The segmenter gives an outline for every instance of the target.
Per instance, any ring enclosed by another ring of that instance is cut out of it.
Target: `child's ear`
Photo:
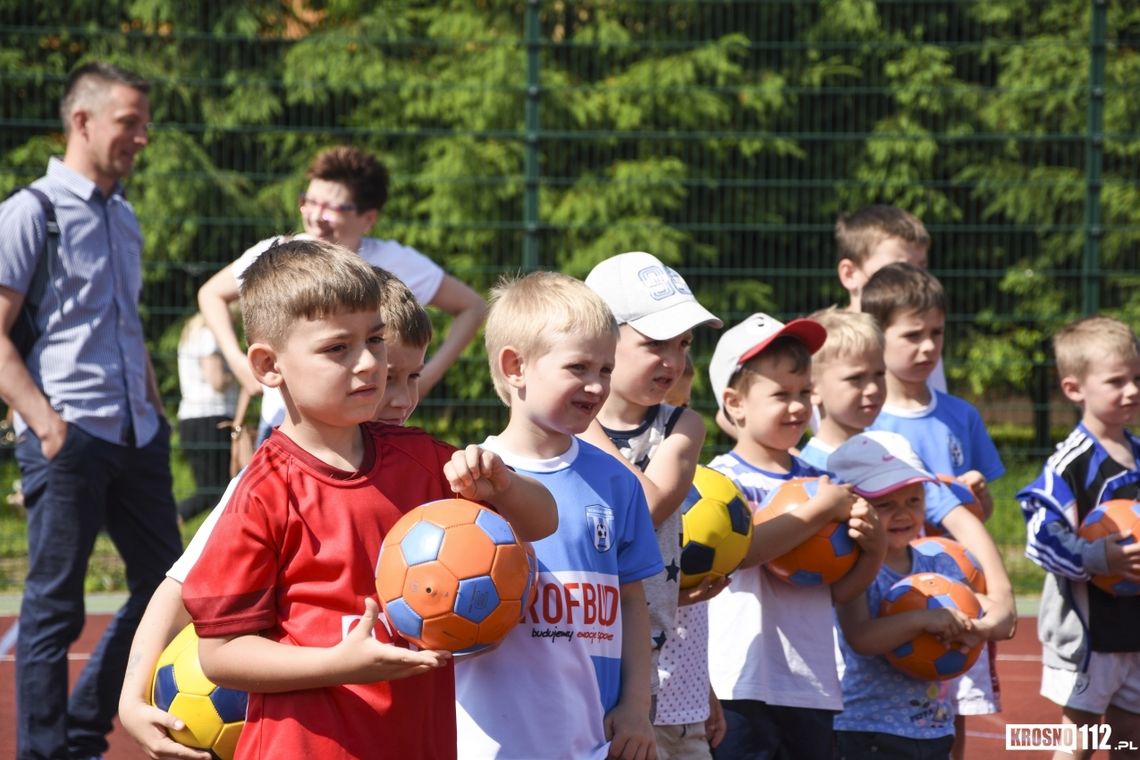
[[[838,278],[845,290],[850,293],[857,292],[860,287],[860,282],[859,278],[860,270],[859,266],[853,261],[847,258],[843,258],[838,262],[837,269]]]
[[[250,345],[247,354],[255,378],[263,385],[270,387],[279,387],[285,382],[277,365],[276,351],[266,343],[255,343]]]
[[[1083,391],[1081,383],[1077,378],[1070,376],[1061,377],[1061,389],[1066,398],[1075,404],[1079,404],[1083,402]]]
[[[722,397],[724,412],[725,416],[734,427],[739,427],[743,426],[744,416],[742,408],[743,404],[743,396],[737,389],[729,387],[724,390]]]
[[[823,412],[822,403],[822,398],[818,388],[818,384],[813,381],[810,397],[811,404],[815,407],[820,409],[821,416]]]
[[[520,352],[517,348],[507,345],[500,350],[496,359],[500,371],[509,385],[517,389],[523,389],[525,385],[523,370],[524,361]]]

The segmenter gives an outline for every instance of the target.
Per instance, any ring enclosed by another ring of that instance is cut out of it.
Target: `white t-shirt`
[[[205,544],[225,509],[233,494],[241,477],[242,473],[238,473],[229,483],[219,501],[199,527],[188,546],[183,553],[167,572],[166,576],[180,583],[184,583],[189,572],[201,555]]]
[[[430,259],[415,249],[391,240],[383,240],[366,237],[362,239],[357,253],[371,265],[384,269],[399,279],[413,294],[421,304],[429,304],[436,296],[445,276],[444,270]],[[244,252],[233,264],[233,274],[240,287],[244,272],[258,257],[272,246],[290,239],[314,239],[310,236],[301,234],[288,238],[280,236],[262,240]],[[261,427],[279,426],[284,417],[284,403],[279,391],[274,388],[264,387],[260,410]]]
[[[832,600],[829,586],[793,586],[773,576],[762,565],[736,570],[727,588],[708,602],[709,618],[709,669],[712,686],[719,700],[755,700],[781,706],[836,710],[843,708],[835,655]],[[753,511],[769,491],[793,477],[816,477],[822,472],[794,457],[791,473],[781,474],[762,471],[729,452],[712,460],[708,466],[729,476],[743,490]]]
[[[603,760],[609,754],[603,718],[621,699],[622,629],[620,586],[661,573],[662,563],[641,484],[616,458],[574,437],[569,450],[554,458],[539,460],[514,455],[492,436],[483,447],[500,455],[508,466],[541,482],[556,500],[560,522],[554,534],[532,543],[539,567],[536,601],[495,650],[455,661],[457,735],[459,760],[498,758],[566,760]]]
[[[177,415],[180,420],[208,417],[230,417],[235,409],[238,391],[236,382],[228,383],[222,391],[217,390],[206,380],[202,365],[202,359],[215,355],[221,358],[221,353],[211,330],[203,324],[195,329],[191,329],[179,344],[177,352],[180,399]]]

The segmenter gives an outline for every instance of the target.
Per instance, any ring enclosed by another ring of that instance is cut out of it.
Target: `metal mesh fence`
[[[933,236],[930,263],[950,296],[945,360],[952,390],[979,405],[1009,462],[1037,462],[1075,417],[1056,393],[1045,342],[1054,327],[1079,314],[1108,309],[1135,321],[1138,218],[1140,12],[1123,2],[986,2],[816,0],[424,3],[311,3],[301,0],[177,3],[154,0],[52,3],[0,2],[0,186],[12,187],[41,175],[48,156],[62,147],[57,108],[66,73],[78,62],[101,56],[151,77],[154,130],[128,193],[139,213],[147,242],[143,307],[162,386],[173,410],[178,394],[173,355],[178,329],[204,279],[262,237],[299,229],[295,200],[307,162],[318,149],[343,141],[381,155],[393,177],[392,195],[373,234],[411,244],[481,291],[503,273],[546,267],[581,276],[600,258],[625,250],[650,250],[680,270],[704,302],[730,324],[757,309],[788,319],[846,299],[836,277],[833,229],[837,215],[874,201],[894,204],[920,215]],[[476,440],[502,427],[506,415],[491,390],[482,351],[474,345],[417,412],[419,423],[453,442]],[[704,372],[716,335],[703,330],[695,342],[697,409],[712,411]],[[709,433],[708,454],[727,448],[727,440]]]

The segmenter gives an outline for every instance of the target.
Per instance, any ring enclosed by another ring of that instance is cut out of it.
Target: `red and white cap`
[[[819,323],[810,319],[796,319],[785,324],[766,314],[756,312],[722,334],[716,345],[709,368],[711,386],[719,406],[723,409],[723,394],[737,371],[748,361],[760,353],[776,338],[787,335],[799,339],[813,355],[823,344],[826,339],[826,329]]]
[[[914,483],[936,480],[935,476],[926,470],[921,460],[905,438],[897,433],[886,431],[869,431],[856,435],[844,442],[827,459],[827,469],[834,473],[841,481],[853,484],[855,492],[866,498],[874,498]]]
[[[717,329],[723,326],[722,321],[699,304],[682,277],[651,254],[643,252],[628,252],[613,256],[597,264],[585,279],[585,283],[601,297],[610,308],[619,324],[628,324],[642,334],[653,340],[669,340],[704,323]]]

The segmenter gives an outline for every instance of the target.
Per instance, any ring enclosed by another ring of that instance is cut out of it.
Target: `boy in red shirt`
[[[370,422],[384,393],[386,367],[379,280],[367,264],[344,249],[316,241],[291,241],[266,252],[248,269],[242,291],[243,318],[250,344],[248,358],[260,383],[281,389],[287,408],[286,420],[257,451],[182,591],[201,640],[200,655],[206,675],[219,684],[251,692],[246,722],[236,757],[433,758],[455,756],[454,699],[447,652],[413,651],[378,618],[374,587],[375,561],[384,535],[410,506],[451,495],[487,500],[503,513],[525,540],[537,539],[553,531],[557,519],[553,501],[543,487],[508,470],[499,458],[474,446],[458,452],[416,430],[394,430]]]

